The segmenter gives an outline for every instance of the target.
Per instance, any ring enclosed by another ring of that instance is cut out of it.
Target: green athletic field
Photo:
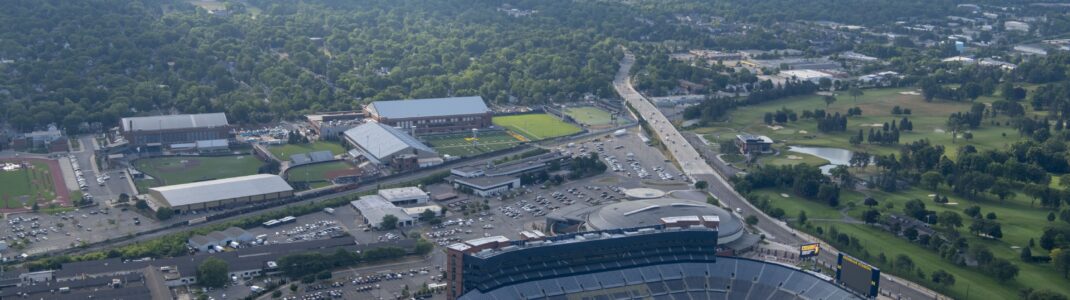
[[[251,155],[235,156],[200,157],[194,156],[164,157],[140,159],[134,162],[135,168],[149,176],[155,180],[140,180],[137,184],[139,188],[145,188],[159,186],[180,184],[201,181],[234,177],[256,174],[258,170],[264,163],[256,157]]]
[[[426,136],[422,137],[423,140],[441,154],[447,154],[453,156],[467,157],[514,147],[522,142],[505,132],[500,131],[496,132],[482,132],[478,134],[478,140],[474,143],[468,139],[472,138],[472,133],[459,133],[455,134]]]
[[[567,123],[547,114],[525,114],[521,115],[504,116],[494,117],[492,121],[495,125],[507,128],[532,140],[540,140],[569,135],[577,133],[582,130],[576,126]]]
[[[577,122],[587,126],[595,126],[608,125],[612,124],[612,118],[611,114],[601,109],[594,107],[587,106],[583,107],[570,107],[565,109],[564,112],[571,117]]]
[[[356,167],[350,163],[345,161],[333,161],[335,162],[308,164],[292,168],[287,171],[286,175],[289,182],[308,182],[311,188],[315,188],[330,185],[329,179],[351,173],[356,172]]]
[[[307,144],[289,144],[269,147],[269,150],[277,159],[285,161],[289,160],[291,155],[305,153],[328,150],[332,152],[333,155],[341,154],[345,152],[344,148],[340,144],[331,142],[322,141],[319,141]]]
[[[20,199],[25,199],[28,206],[39,199],[46,201],[52,200],[56,197],[52,180],[52,176],[48,165],[44,163],[33,162],[30,169],[20,169],[16,171],[0,171],[0,204],[4,208],[20,208],[24,207],[23,203]]]

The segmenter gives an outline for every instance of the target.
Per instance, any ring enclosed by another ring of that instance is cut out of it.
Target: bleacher
[[[465,300],[484,299],[599,299],[610,300],[635,299],[698,300],[715,299],[719,300],[754,299],[864,299],[859,296],[847,291],[833,283],[796,269],[781,265],[741,258],[718,257],[716,262],[675,263],[625,267],[621,269],[592,272],[547,278],[540,276],[528,281],[520,281],[488,291],[473,290],[460,298]]]

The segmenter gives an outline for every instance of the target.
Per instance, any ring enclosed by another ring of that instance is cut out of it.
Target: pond
[[[829,161],[830,163],[819,167],[826,176],[831,169],[839,165],[848,165],[851,157],[853,153],[849,150],[837,148],[813,147],[806,147],[790,146],[788,151],[812,155]]]

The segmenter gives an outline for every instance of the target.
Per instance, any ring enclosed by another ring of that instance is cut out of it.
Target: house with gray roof
[[[483,98],[479,96],[471,96],[469,97],[458,97],[406,100],[382,101],[373,102],[365,107],[365,112],[368,117],[378,122],[419,134],[456,132],[491,127],[491,111],[486,104]]]

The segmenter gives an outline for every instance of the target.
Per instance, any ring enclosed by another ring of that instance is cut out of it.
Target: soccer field
[[[256,157],[251,155],[235,156],[200,157],[194,156],[164,157],[140,159],[135,162],[135,167],[140,171],[155,179],[138,185],[140,187],[149,187],[180,184],[201,181],[243,176],[256,174],[258,170],[264,163]]]
[[[423,140],[441,154],[447,154],[452,156],[467,157],[514,147],[520,143],[518,139],[503,131],[498,131],[494,132],[482,132],[477,135],[478,137],[475,141],[471,140],[472,133],[463,133],[443,135],[435,135],[422,137]]]
[[[37,201],[50,201],[56,198],[55,189],[53,181],[53,177],[49,168],[48,164],[40,162],[31,162],[28,168],[23,168],[11,171],[0,171],[0,205],[4,208],[20,208],[31,205]],[[6,163],[19,163],[16,161],[6,161]]]
[[[525,114],[521,115],[503,116],[492,118],[495,125],[507,128],[532,140],[540,140],[569,135],[577,133],[581,131],[577,126],[567,123],[547,114]]]
[[[355,166],[348,162],[344,161],[333,161],[335,162],[319,163],[299,166],[289,169],[286,174],[288,182],[308,182],[312,188],[329,185],[331,179],[341,176],[357,174],[358,170]]]
[[[599,126],[612,124],[613,121],[610,113],[598,108],[589,106],[582,107],[573,107],[565,108],[565,113],[576,121],[587,126]]]

